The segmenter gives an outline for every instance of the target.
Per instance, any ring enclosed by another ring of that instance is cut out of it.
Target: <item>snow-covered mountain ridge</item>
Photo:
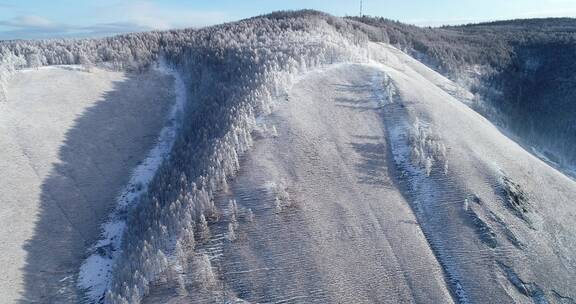
[[[171,66],[181,82],[186,98],[170,152],[162,157],[153,177],[147,181],[114,217],[126,223],[120,246],[115,240],[77,246],[107,262],[104,279],[83,280],[77,291],[59,292],[77,280],[78,272],[64,276],[35,299],[37,286],[46,278],[25,273],[23,296],[36,301],[53,301],[121,303],[193,302],[198,303],[246,302],[335,303],[413,302],[502,303],[569,303],[575,299],[575,270],[574,181],[525,150],[466,104],[476,96],[390,44],[369,42],[375,28],[352,20],[341,19],[314,12],[280,13],[204,29],[138,34],[100,40],[84,40],[61,45],[52,42],[24,43],[20,48],[37,48],[35,53],[24,53],[15,43],[5,48],[3,83],[9,89],[17,66],[72,62],[130,71],[137,76],[161,59]],[[6,91],[5,106],[10,104],[11,91]],[[66,269],[80,269],[79,263]]]

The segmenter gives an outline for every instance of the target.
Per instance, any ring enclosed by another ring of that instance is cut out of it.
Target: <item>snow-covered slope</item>
[[[183,302],[202,303],[222,303],[238,297],[251,303],[377,303],[422,302],[449,303],[451,299],[441,269],[428,245],[408,203],[396,186],[390,171],[392,158],[387,157],[388,145],[379,105],[373,94],[371,80],[376,71],[372,66],[345,64],[307,74],[293,86],[286,99],[279,100],[272,115],[261,121],[254,148],[242,162],[240,172],[227,192],[216,198],[225,215],[211,227],[213,239],[197,249],[198,254],[208,254],[222,281],[207,285],[191,284]],[[146,303],[157,303],[164,300],[166,286],[155,287]],[[227,241],[232,214],[237,218],[236,241]],[[198,271],[192,268],[186,279],[194,282]],[[252,210],[255,219],[251,222],[244,218],[248,209]],[[227,205],[232,199],[237,201],[237,212]]]
[[[576,196],[576,183],[531,154],[505,136],[486,120],[450,95],[421,71],[406,64],[396,64],[408,60],[405,55],[385,47],[379,51],[374,52],[395,60],[383,60],[382,70],[392,78],[399,93],[397,102],[384,106],[384,120],[392,145],[391,151],[402,176],[400,186],[409,197],[432,247],[456,290],[460,301],[479,303],[497,302],[501,303],[534,301],[538,303],[567,301],[575,298],[576,272],[574,265],[576,238],[576,228],[573,223],[576,206],[573,201]]]
[[[100,236],[100,226],[115,205],[115,197],[128,182],[132,169],[144,158],[155,142],[174,97],[172,77],[156,72],[137,74],[114,72],[93,68],[89,73],[79,66],[59,66],[16,72],[7,83],[7,99],[0,103],[0,187],[2,208],[0,212],[0,267],[0,303],[78,303],[76,279],[81,263],[88,253],[88,249]]]
[[[240,163],[240,172],[216,198],[216,208],[221,211],[208,224],[209,231],[168,279],[153,283],[145,303],[169,302],[174,303],[270,302],[277,303],[392,303],[405,302],[428,303],[571,303],[576,296],[576,270],[574,266],[576,233],[574,224],[576,183],[529,153],[456,98],[468,98],[470,94],[395,48],[386,45],[370,44],[372,62],[343,65],[307,73],[276,104],[273,114],[260,120],[253,148]]]

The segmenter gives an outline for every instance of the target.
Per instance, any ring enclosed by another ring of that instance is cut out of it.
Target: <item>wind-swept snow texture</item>
[[[371,64],[345,64],[308,73],[295,83],[286,96],[276,101],[271,114],[258,121],[252,150],[240,161],[240,171],[224,190],[215,195],[216,216],[198,230],[209,231],[197,242],[194,250],[182,259],[172,278],[153,282],[144,303],[170,302],[175,303],[383,303],[413,302],[420,303],[573,303],[576,287],[574,205],[576,183],[524,150],[481,116],[455,98],[468,94],[443,77],[391,46],[370,44]]]
[[[213,238],[197,248],[197,253],[209,256],[218,281],[207,287],[196,282],[196,270],[192,267],[183,280],[190,282],[188,295],[180,297],[176,303],[224,303],[238,298],[250,303],[376,303],[423,302],[452,303],[440,266],[436,261],[409,205],[398,189],[389,169],[394,167],[388,155],[388,144],[383,126],[380,105],[374,96],[370,81],[377,70],[369,66],[346,64],[306,74],[294,85],[286,97],[276,102],[273,114],[261,120],[253,150],[242,161],[240,173],[229,185],[229,191],[217,197],[218,207],[223,209],[222,218],[210,226]],[[152,293],[145,303],[156,303],[166,301],[169,285],[152,286]],[[236,239],[232,243],[224,237],[229,233],[228,225],[237,222]],[[248,209],[255,215],[252,222],[244,218]],[[229,200],[237,200],[236,208],[228,207]]]
[[[0,213],[0,248],[2,253],[0,257],[0,303],[81,303],[76,282],[81,263],[87,256],[87,250],[100,238],[101,226],[115,205],[115,198],[129,179],[130,173],[146,156],[155,143],[174,98],[174,77],[154,71],[137,74],[113,72],[95,68],[88,72],[76,66],[55,66],[16,72],[6,81],[6,99],[0,103],[0,199],[2,206]],[[115,253],[116,247],[95,247],[95,251],[103,256]]]
[[[524,150],[497,130],[493,125],[450,95],[450,91],[443,88],[441,77],[394,48],[383,45],[373,45],[371,53],[374,59],[382,63],[383,72],[393,79],[394,85],[398,91],[397,101],[383,107],[384,119],[400,181],[399,185],[414,209],[433,250],[444,269],[456,299],[461,302],[481,303],[546,302],[563,303],[575,298],[576,272],[574,265],[576,238],[574,224],[576,183]]]

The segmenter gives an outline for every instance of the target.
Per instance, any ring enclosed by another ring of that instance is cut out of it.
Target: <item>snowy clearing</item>
[[[26,302],[79,302],[76,284],[76,277],[81,263],[86,257],[87,249],[100,238],[100,227],[115,205],[115,197],[129,180],[131,171],[140,163],[155,144],[174,98],[172,76],[153,72],[136,75],[93,68],[89,73],[75,66],[57,66],[17,72],[13,75],[7,85],[7,100],[0,105],[0,163],[3,209],[0,213],[0,223],[10,223],[0,234],[2,253],[0,260],[3,270],[0,276],[1,303]]]

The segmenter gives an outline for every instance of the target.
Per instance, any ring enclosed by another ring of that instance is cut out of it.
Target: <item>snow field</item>
[[[136,75],[93,68],[89,73],[73,66],[56,66],[15,72],[6,83],[6,100],[0,104],[0,143],[2,147],[0,160],[2,201],[5,207],[0,214],[0,221],[11,227],[0,232],[3,255],[0,259],[4,268],[0,282],[0,303],[11,303],[19,301],[32,302],[78,302],[81,296],[76,287],[77,273],[89,247],[99,239],[100,224],[104,222],[122,184],[127,182],[130,171],[152,146],[173,93],[164,87],[171,84],[170,78],[153,72]]]

